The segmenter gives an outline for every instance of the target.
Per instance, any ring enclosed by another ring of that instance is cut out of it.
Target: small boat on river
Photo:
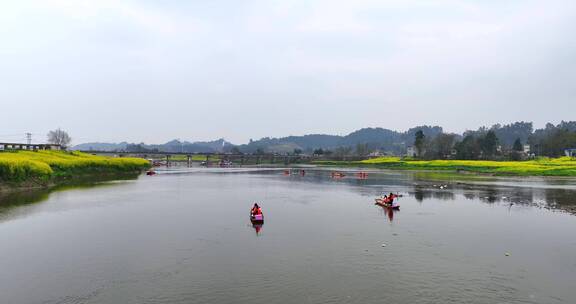
[[[342,178],[346,176],[344,173],[340,172],[332,172],[331,175],[332,178]]]
[[[264,218],[263,214],[251,214],[250,217],[250,221],[254,224],[260,224],[264,222]]]
[[[375,204],[380,206],[382,207],[389,208],[393,209],[398,210],[400,209],[400,205],[396,202],[391,202],[393,203],[386,202],[386,200],[382,198],[376,198],[375,200]]]

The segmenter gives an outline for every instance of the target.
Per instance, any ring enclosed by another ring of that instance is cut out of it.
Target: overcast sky
[[[538,128],[548,121],[576,120],[576,1],[570,0],[487,0],[469,1],[447,0],[398,1],[328,0],[245,1],[239,0],[173,1],[67,0],[1,0],[0,9],[0,140],[23,139],[23,132],[33,132],[35,141],[43,141],[48,130],[60,127],[70,132],[75,144],[91,141],[123,141],[160,143],[176,138],[193,141],[224,138],[235,143],[243,143],[251,139],[313,133],[345,134],[363,127],[381,127],[399,130],[422,124],[442,125],[447,131],[459,132],[499,122],[533,121]]]

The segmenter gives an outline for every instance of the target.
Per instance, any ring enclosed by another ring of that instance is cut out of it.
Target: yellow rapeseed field
[[[29,179],[48,180],[54,177],[76,174],[108,172],[131,172],[144,169],[149,166],[149,162],[143,159],[135,158],[114,158],[94,155],[77,152],[51,151],[8,151],[4,152],[0,152],[0,181],[12,181],[17,182]]]
[[[528,175],[551,176],[576,176],[576,159],[568,157],[554,158],[540,158],[535,160],[521,161],[494,161],[472,160],[403,160],[397,157],[382,157],[356,162],[357,165],[367,165],[388,168],[406,169],[441,170],[466,171],[484,173],[490,173],[500,175]]]

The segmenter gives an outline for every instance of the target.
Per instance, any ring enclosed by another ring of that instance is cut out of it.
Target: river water
[[[327,170],[307,169],[305,175],[285,175],[282,169],[173,169],[132,180],[99,183],[90,186],[45,192],[0,197],[0,303],[14,304],[99,303],[475,303],[576,303],[576,181],[569,179],[499,179],[447,176],[423,173],[371,171],[365,180],[350,172],[343,178],[333,179]],[[390,211],[374,205],[374,198],[384,192],[399,192],[400,211]],[[255,200],[264,208],[265,224],[253,227],[247,213]]]

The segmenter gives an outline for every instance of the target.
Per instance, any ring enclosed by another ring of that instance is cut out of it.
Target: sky
[[[94,141],[163,143],[175,138],[192,141],[223,138],[239,145],[251,139],[317,133],[343,135],[364,127],[380,127],[403,131],[417,125],[439,125],[452,132],[517,121],[533,121],[538,128],[550,121],[576,120],[576,0],[488,0],[476,1],[454,0],[285,0],[128,1],[116,0],[0,0],[0,141],[23,141],[25,132],[32,132],[34,142],[42,142],[50,129],[61,128],[69,132],[75,144]]]

